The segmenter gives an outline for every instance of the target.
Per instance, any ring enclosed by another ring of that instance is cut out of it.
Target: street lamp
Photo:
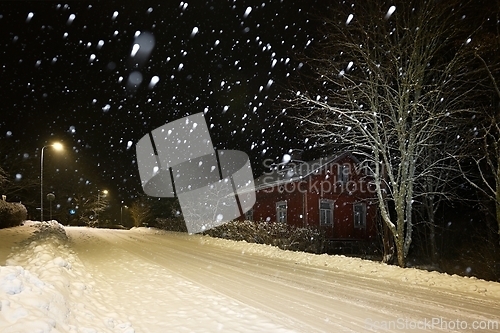
[[[97,203],[97,207],[96,216],[97,224],[99,227],[99,218],[100,202],[100,195],[101,191],[98,191],[97,198],[98,199]],[[106,190],[102,190],[103,196],[104,198],[108,193],[108,191]]]
[[[123,208],[126,208],[127,210],[128,206],[126,205],[122,205],[121,207],[120,214],[121,212],[120,216],[121,216],[120,224],[123,225]]]
[[[53,148],[57,151],[63,150],[63,146],[62,144],[58,142],[50,145],[43,146],[41,150],[41,159],[40,166],[41,164],[40,171],[40,191],[41,197],[40,195],[41,222],[43,222],[43,172],[43,165],[44,149],[48,147],[52,147]]]
[[[56,200],[55,199],[55,195],[53,193],[49,193],[48,195],[47,193],[46,199],[47,197],[47,201],[48,199],[50,203],[50,221],[52,221],[52,201]]]

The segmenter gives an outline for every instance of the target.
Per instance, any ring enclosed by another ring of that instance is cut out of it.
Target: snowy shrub
[[[27,211],[25,206],[20,203],[10,203],[0,199],[0,228],[5,228],[17,226],[21,225],[23,221],[27,219]]]
[[[183,218],[157,218],[155,219],[155,223],[153,226],[164,230],[180,232],[187,232],[187,228]]]
[[[316,253],[323,253],[325,250],[325,236],[322,231],[311,228],[297,228],[286,224],[270,222],[236,221],[232,221],[207,231],[204,233],[209,236],[239,241],[244,241],[252,243],[264,244],[276,246],[284,250],[301,251]]]

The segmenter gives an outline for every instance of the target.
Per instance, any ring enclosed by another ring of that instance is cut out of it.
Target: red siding
[[[346,186],[339,183],[337,178],[338,172],[337,167],[346,164],[350,164],[350,170],[354,170],[354,160],[348,155],[323,168],[318,172],[312,174],[300,181],[285,183],[272,187],[261,189],[256,192],[256,203],[253,209],[253,220],[260,221],[277,222],[276,204],[281,201],[287,201],[287,223],[298,227],[309,226],[320,227],[320,212],[319,205],[320,199],[328,199],[334,201],[333,216],[333,226],[321,226],[325,231],[329,239],[348,240],[375,240],[377,234],[376,225],[376,203],[373,199],[375,195],[373,189],[369,185],[367,178],[364,174],[358,174],[351,172]],[[354,217],[353,204],[359,202],[366,202],[366,226],[360,228],[354,226]]]

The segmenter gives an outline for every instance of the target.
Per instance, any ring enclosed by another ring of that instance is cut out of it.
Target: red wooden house
[[[375,188],[371,177],[359,168],[359,160],[350,153],[343,153],[339,155],[308,162],[294,161],[275,167],[255,180],[256,202],[251,211],[247,212],[246,218],[251,220],[284,223],[298,227],[312,226],[323,229],[329,241],[375,241],[377,237],[377,229],[376,220],[377,210]]]

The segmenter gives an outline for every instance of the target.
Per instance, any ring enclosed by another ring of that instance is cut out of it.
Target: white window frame
[[[285,201],[280,201],[276,203],[276,221],[279,223],[287,223],[287,202]]]
[[[320,226],[333,226],[334,220],[333,222],[334,212],[334,201],[329,199],[319,199],[319,222]],[[322,204],[326,204],[329,205],[329,208],[322,208]],[[325,222],[326,217],[328,217],[330,221],[329,224]]]
[[[365,202],[357,202],[353,204],[353,214],[354,228],[366,228],[367,210],[367,206]]]

